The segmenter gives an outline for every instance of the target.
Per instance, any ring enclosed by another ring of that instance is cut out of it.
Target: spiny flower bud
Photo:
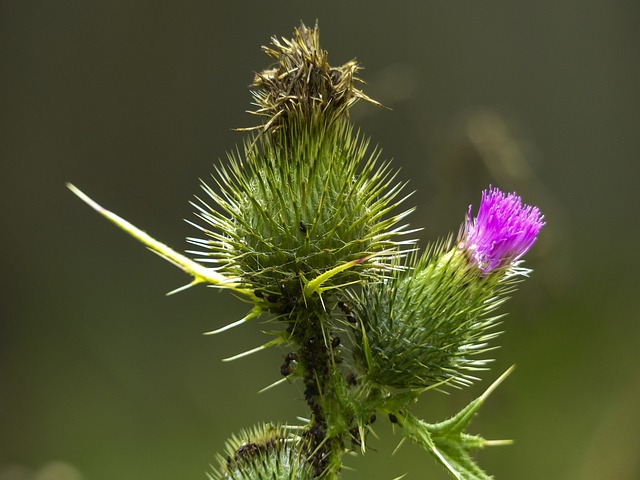
[[[523,204],[521,198],[514,193],[505,194],[496,188],[490,187],[482,193],[482,198],[477,216],[472,219],[472,207],[469,206],[467,221],[460,248],[468,252],[472,260],[485,274],[503,267],[510,266],[524,255],[534,243],[540,230],[544,224],[542,216],[538,208]]]
[[[430,249],[420,259],[411,261],[407,268],[376,284],[365,286],[354,307],[364,327],[355,351],[357,361],[365,367],[369,378],[382,385],[398,388],[420,389],[444,382],[462,385],[470,383],[475,378],[468,372],[483,369],[489,360],[475,356],[492,349],[487,342],[500,333],[492,331],[500,317],[492,314],[522,277],[513,269],[510,275],[487,275],[503,267],[511,267],[533,244],[543,223],[541,214],[537,208],[524,205],[516,194],[506,195],[497,189],[491,188],[484,192],[478,215],[473,221],[469,213],[463,237],[455,248],[448,241]]]
[[[300,439],[289,432],[286,427],[266,424],[257,426],[232,437],[227,442],[224,455],[218,455],[218,466],[209,476],[210,480],[312,480],[315,476],[313,466],[305,460]]]
[[[475,379],[469,372],[484,368],[488,360],[472,358],[491,349],[486,342],[499,334],[491,331],[500,317],[490,315],[502,301],[507,285],[494,276],[484,278],[478,270],[470,267],[466,258],[448,241],[430,249],[407,269],[395,273],[385,281],[367,286],[354,304],[354,309],[364,328],[356,345],[355,353],[356,361],[364,366],[369,379],[380,385],[403,389],[421,389],[447,382],[465,386]]]
[[[292,40],[274,41],[275,49],[267,49],[267,53],[278,59],[277,67],[258,75],[254,94],[260,107],[259,114],[266,116],[264,126],[244,145],[244,151],[230,156],[228,164],[218,167],[216,178],[221,194],[206,185],[202,186],[214,205],[200,199],[197,216],[208,225],[200,228],[208,238],[188,240],[206,251],[192,252],[206,257],[202,261],[220,264],[219,270],[226,276],[241,279],[241,287],[254,291],[264,309],[276,313],[289,312],[310,299],[301,297],[304,282],[352,261],[353,267],[330,276],[323,287],[361,281],[377,269],[365,260],[375,257],[376,266],[386,260],[380,258],[398,255],[400,243],[393,238],[404,232],[397,224],[408,212],[393,215],[393,210],[401,201],[398,197],[402,185],[394,185],[394,174],[387,165],[377,163],[378,152],[368,152],[368,141],[358,136],[344,112],[358,98],[368,98],[353,86],[353,73],[358,69],[354,61],[336,69],[328,65],[326,53],[320,47],[318,30],[301,26]]]

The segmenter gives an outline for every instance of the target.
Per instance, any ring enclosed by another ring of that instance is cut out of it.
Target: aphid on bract
[[[347,303],[343,301],[339,301],[337,304],[344,314],[347,322],[354,324],[357,322],[356,318],[351,309]]]
[[[246,443],[242,445],[237,449],[236,454],[237,457],[246,457],[253,456],[260,452],[261,446],[256,443],[250,442],[252,443]]]
[[[313,406],[315,402],[315,398],[319,393],[317,387],[311,384],[308,384],[305,389],[304,394],[305,395],[305,399],[308,405]]]
[[[290,351],[285,357],[285,359],[280,368],[280,371],[283,376],[286,377],[292,374],[295,369],[294,363],[297,361],[297,354]]]
[[[260,454],[261,452],[266,450],[266,447],[267,446],[252,442],[248,442],[243,444],[234,452],[233,457],[229,456],[226,457],[227,468],[233,468],[234,464],[237,464],[238,462],[247,461],[256,456]]]

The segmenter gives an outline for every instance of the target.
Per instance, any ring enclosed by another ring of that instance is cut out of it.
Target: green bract
[[[256,426],[231,437],[227,442],[224,455],[218,455],[218,465],[209,476],[210,480],[312,480],[315,476],[314,468],[307,461],[303,450],[304,441],[292,433],[287,427],[266,424]]]
[[[215,178],[222,193],[204,185],[205,192],[217,208],[209,207],[205,198],[198,205],[198,216],[207,223],[202,229],[208,238],[189,240],[205,250],[197,252],[218,263],[224,275],[241,279],[242,285],[255,290],[264,298],[270,298],[283,309],[291,297],[300,297],[303,279],[311,279],[342,263],[363,260],[353,267],[331,277],[324,286],[335,286],[359,280],[365,275],[382,275],[381,264],[391,254],[397,254],[397,244],[394,240],[403,230],[402,226],[394,228],[408,212],[388,215],[397,206],[401,185],[393,183],[395,176],[386,165],[377,163],[377,152],[367,153],[367,142],[354,135],[350,124],[343,120],[326,126],[320,117],[308,122],[294,121],[287,131],[280,129],[268,135],[262,134],[245,143],[244,151],[230,156],[227,165],[220,165]]]
[[[353,307],[362,323],[362,329],[358,332],[355,351],[356,360],[363,368],[370,380],[380,385],[402,389],[422,389],[442,384],[465,385],[475,379],[473,372],[486,368],[487,358],[475,358],[493,348],[486,343],[500,333],[493,330],[502,315],[494,315],[495,310],[510,292],[517,277],[486,275],[469,263],[465,255],[448,241],[429,249],[419,258],[412,260],[407,268],[395,271],[389,278],[379,282],[367,284],[359,295],[354,298]]]

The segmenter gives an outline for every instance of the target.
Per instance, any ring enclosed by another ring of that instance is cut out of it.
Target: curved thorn
[[[286,377],[283,378],[278,380],[265,387],[258,391],[259,394],[267,391],[287,381],[289,379]]]
[[[203,282],[197,279],[194,279],[193,281],[188,284],[184,285],[173,290],[165,294],[166,296],[170,296],[188,289],[198,284]]]
[[[105,218],[130,235],[142,243],[155,253],[156,253],[188,274],[192,275],[200,283],[209,283],[221,288],[230,288],[245,293],[244,290],[236,288],[238,286],[237,279],[231,279],[221,274],[214,269],[204,267],[196,262],[181,254],[155,239],[126,220],[120,217],[114,213],[104,208],[85,194],[71,183],[66,183],[67,187],[84,202]]]
[[[240,325],[260,315],[261,311],[259,307],[256,306],[244,317],[238,320],[218,329],[211,331],[203,333],[203,335],[214,335],[223,332]]]
[[[256,353],[269,347],[269,344],[263,344],[258,347],[241,353],[233,356],[222,359],[223,362],[229,362],[251,355],[251,354]]]

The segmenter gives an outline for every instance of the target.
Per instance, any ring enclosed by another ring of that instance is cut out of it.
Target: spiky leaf
[[[508,440],[488,441],[479,436],[467,434],[465,431],[483,403],[495,389],[512,372],[513,366],[497,379],[482,395],[471,402],[457,414],[445,421],[434,424],[430,424],[421,420],[410,414],[398,412],[398,417],[406,437],[425,448],[446,469],[456,478],[462,480],[488,480],[492,478],[481,469],[469,454],[474,451],[490,445],[503,445],[512,443]]]

